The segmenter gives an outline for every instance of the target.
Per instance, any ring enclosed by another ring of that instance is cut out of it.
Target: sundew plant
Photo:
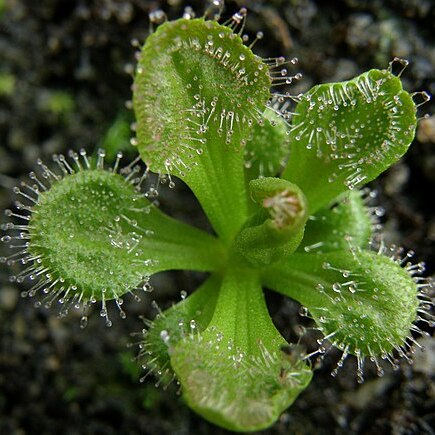
[[[361,188],[401,158],[415,137],[417,101],[428,98],[425,93],[410,94],[402,88],[400,74],[393,75],[394,64],[405,65],[405,61],[395,59],[386,70],[371,70],[346,82],[317,85],[303,95],[292,95],[288,86],[301,75],[293,72],[296,59],[256,57],[243,31],[247,11],[243,8],[223,24],[218,23],[222,5],[214,1],[216,8],[201,19],[187,11],[182,19],[162,23],[140,49],[133,87],[133,103],[136,119],[136,136],[132,141],[141,156],[124,168],[119,154],[110,169],[105,166],[103,149],[95,157],[82,152],[55,156],[53,166],[44,164],[14,191],[21,197],[6,215],[11,217],[2,240],[17,250],[2,261],[26,265],[12,280],[32,282],[22,295],[36,298],[35,306],[56,306],[61,317],[73,309],[82,310],[81,325],[85,328],[91,307],[98,304],[100,316],[111,326],[107,304],[112,299],[124,318],[123,297],[150,289],[150,277],[159,271],[180,270],[208,272],[208,276],[199,288],[149,322],[142,333],[138,360],[165,385],[176,379],[187,404],[206,419],[232,431],[260,430],[272,424],[309,384],[313,373],[310,358],[324,354],[328,345],[343,351],[334,376],[349,354],[357,358],[357,379],[362,383],[364,361],[370,361],[382,376],[384,360],[396,367],[399,356],[408,359],[418,345],[412,333],[424,333],[415,322],[433,323],[430,298],[424,292],[430,284],[422,275],[424,265],[411,263],[412,253],[383,245],[374,208],[369,206],[370,192]],[[266,287],[297,301],[323,337],[317,350],[308,355],[297,344],[287,342],[270,319],[263,292]],[[171,188],[180,177],[199,201],[213,229],[212,235],[168,216],[158,208],[158,184],[168,183]],[[158,182],[149,187],[149,173],[158,174]],[[153,21],[164,21],[161,13],[152,14]]]

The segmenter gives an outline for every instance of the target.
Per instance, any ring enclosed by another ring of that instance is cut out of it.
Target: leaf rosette
[[[131,167],[123,177],[117,172],[119,160],[111,170],[104,170],[101,154],[95,162],[73,156],[72,166],[63,158],[56,161],[63,174],[57,175],[43,165],[43,181],[18,192],[32,201],[29,215],[7,214],[30,222],[27,227],[8,223],[5,228],[19,233],[2,240],[27,239],[24,249],[8,260],[34,263],[17,277],[38,279],[28,294],[43,293],[50,304],[57,299],[70,306],[102,301],[101,314],[110,325],[105,300],[115,299],[122,314],[121,296],[148,283],[149,275],[166,270],[190,270],[211,273],[196,292],[150,321],[139,353],[143,364],[165,384],[176,376],[188,406],[209,420],[230,430],[245,431],[259,430],[271,425],[309,383],[313,374],[306,354],[282,351],[289,345],[270,318],[262,290],[266,286],[303,304],[325,338],[348,354],[357,355],[360,380],[364,356],[379,364],[379,358],[394,362],[393,352],[404,354],[415,345],[409,331],[422,312],[426,316],[424,289],[427,284],[416,275],[418,268],[396,255],[387,255],[382,247],[377,254],[368,248],[377,225],[362,193],[355,190],[383,172],[405,153],[415,133],[416,107],[411,96],[402,87],[400,79],[387,70],[372,70],[346,82],[320,85],[305,93],[290,114],[270,103],[270,86],[276,82],[274,68],[279,68],[280,81],[288,82],[281,57],[271,62],[255,56],[240,36],[244,15],[236,13],[229,26],[202,19],[182,19],[162,24],[146,41],[141,51],[134,82],[134,106],[137,118],[137,145],[142,160],[162,178],[180,176],[191,188],[209,219],[216,237],[171,218],[154,207],[155,190],[140,194],[140,187],[147,173]]]

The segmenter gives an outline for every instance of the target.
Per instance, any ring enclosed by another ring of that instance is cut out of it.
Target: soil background
[[[12,188],[33,168],[38,157],[48,162],[52,154],[85,147],[90,152],[101,144],[111,147],[128,148],[124,126],[134,118],[125,107],[131,96],[131,74],[135,49],[131,44],[132,39],[143,41],[149,31],[148,12],[162,7],[170,18],[180,17],[186,4],[202,15],[205,6],[200,2],[169,1],[61,0],[0,0],[0,209],[11,207],[13,200]],[[205,422],[186,407],[173,385],[166,391],[155,388],[152,377],[140,385],[141,371],[132,360],[137,350],[126,345],[136,339],[129,334],[144,327],[139,314],[151,319],[156,315],[149,301],[154,298],[163,309],[179,299],[180,290],[192,291],[204,276],[191,273],[158,274],[153,280],[156,291],[139,304],[127,301],[127,320],[115,319],[113,327],[108,329],[95,311],[85,331],[79,328],[79,314],[60,320],[53,311],[33,309],[33,302],[19,297],[22,289],[9,282],[10,270],[1,264],[0,276],[0,434],[220,434],[229,433]],[[305,77],[292,89],[295,95],[317,83],[347,79],[371,68],[385,68],[394,56],[409,59],[410,65],[403,74],[404,87],[411,91],[425,90],[435,94],[435,3],[431,0],[339,0],[335,1],[294,0],[227,2],[225,17],[229,16],[248,3],[249,11],[246,31],[251,37],[261,30],[265,36],[253,50],[261,56],[298,56],[298,69]],[[416,354],[413,366],[403,362],[397,372],[386,366],[384,377],[378,378],[373,367],[367,366],[365,384],[357,385],[355,361],[349,357],[336,380],[330,374],[340,356],[332,350],[317,370],[310,386],[266,434],[435,434],[435,346],[433,338],[419,338],[428,350]],[[379,191],[378,201],[385,209],[386,240],[417,252],[416,261],[426,261],[429,276],[435,273],[435,117],[419,123],[418,138],[405,158],[371,186]],[[162,207],[174,216],[205,228],[204,216],[183,183],[178,182],[174,193],[161,189]],[[297,304],[268,293],[268,303],[275,322],[287,337],[294,337],[300,323]],[[420,114],[435,114],[433,101],[420,108]],[[313,338],[308,335],[305,339],[308,348]]]

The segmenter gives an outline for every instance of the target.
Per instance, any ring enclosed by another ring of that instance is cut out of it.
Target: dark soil
[[[170,18],[181,16],[185,1],[62,0],[0,0],[0,209],[9,207],[13,200],[10,188],[34,167],[37,157],[48,161],[51,154],[85,146],[90,152],[98,145],[116,118],[124,115],[125,102],[131,98],[129,71],[134,63],[133,38],[143,41],[149,30],[148,12],[162,6]],[[116,321],[110,330],[95,312],[86,329],[80,330],[78,314],[59,320],[52,311],[35,310],[31,301],[19,297],[21,289],[8,282],[9,271],[4,266],[0,271],[0,434],[222,434],[226,432],[207,423],[184,406],[174,386],[165,391],[155,388],[153,378],[139,384],[140,371],[131,360],[136,350],[125,346],[135,339],[128,334],[143,328],[139,314],[152,319],[155,314],[150,303],[152,296],[163,309],[178,299],[180,289],[193,290],[202,277],[191,273],[180,273],[154,277],[155,293],[140,304],[128,302],[128,319]],[[293,89],[296,94],[319,82],[345,79],[371,68],[384,67],[396,56],[409,59],[410,65],[402,76],[407,90],[435,92],[435,3],[431,0],[341,0],[335,1],[293,0],[249,1],[250,12],[246,31],[252,35],[262,29],[266,37],[255,46],[257,54],[297,56],[304,79]],[[336,380],[329,375],[340,355],[333,350],[318,369],[310,386],[272,428],[264,432],[271,434],[435,434],[435,344],[432,338],[418,340],[428,348],[425,353],[416,353],[414,366],[403,363],[397,372],[387,367],[384,377],[378,379],[373,368],[368,365],[365,384],[357,385],[355,363],[350,357]],[[418,252],[417,261],[426,260],[429,276],[435,273],[435,122],[433,118],[420,123],[417,141],[404,159],[373,185],[381,192],[379,201],[386,210],[386,239]],[[163,207],[179,217],[203,226],[203,218],[182,183],[177,183],[177,196],[163,192]],[[289,336],[301,320],[297,314],[297,306],[274,295],[268,295],[269,303],[276,324]],[[228,2],[227,11],[230,15],[245,2]],[[421,114],[435,112],[433,102],[421,107]],[[201,2],[190,2],[192,6],[202,15]],[[187,200],[192,204],[190,212],[183,211]]]

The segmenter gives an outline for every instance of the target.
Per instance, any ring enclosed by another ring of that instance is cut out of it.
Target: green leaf
[[[288,126],[281,115],[278,115],[273,108],[267,108],[264,114],[264,122],[254,124],[245,150],[245,167],[247,181],[261,177],[275,177],[285,165],[289,152],[289,147]]]
[[[305,224],[308,217],[306,199],[301,190],[295,185],[285,180],[271,177],[264,177],[250,181],[251,198],[257,205],[257,212],[246,223],[235,239],[234,246],[245,258],[251,265],[260,266],[271,263],[296,250],[303,237]]]
[[[290,405],[311,380],[311,372],[302,360],[290,357],[279,348],[286,343],[275,328],[268,313],[258,278],[252,270],[233,268],[225,275],[219,294],[215,310],[209,326],[201,333],[193,332],[182,340],[170,351],[171,363],[181,384],[183,396],[191,408],[210,421],[229,430],[238,431],[250,431],[263,429],[274,423],[282,412]]]
[[[106,162],[115,162],[119,152],[127,154],[133,154],[134,156],[136,150],[131,146],[130,142],[131,134],[132,134],[130,125],[133,121],[132,114],[124,109],[118,113],[112,124],[108,129],[101,141],[98,148],[106,150]]]
[[[307,197],[311,213],[313,214],[347,189],[352,189],[371,181],[393,164],[406,152],[414,136],[416,125],[416,107],[410,95],[402,87],[400,79],[387,71],[372,70],[349,81],[316,86],[303,96],[296,109],[292,122],[290,159],[282,177],[296,184],[302,189]]]
[[[264,283],[279,292],[291,297],[306,306],[320,329],[329,340],[346,353],[372,357],[388,355],[393,349],[398,349],[403,345],[416,318],[419,304],[418,295],[418,286],[408,271],[402,268],[399,261],[373,252],[355,248],[350,251],[341,251],[322,254],[295,254],[270,267],[264,275]]]
[[[28,229],[30,236],[28,251],[35,260],[31,278],[40,280],[35,287],[40,292],[45,288],[48,293],[64,299],[74,299],[84,303],[88,301],[118,299],[127,292],[139,286],[148,285],[149,276],[155,272],[172,269],[202,270],[206,271],[218,268],[223,256],[221,247],[217,240],[206,233],[170,218],[158,210],[123,177],[116,173],[97,168],[82,170],[59,179],[46,191],[41,191],[37,203],[33,207]]]
[[[142,50],[135,78],[133,102],[138,123],[137,133],[138,149],[143,159],[153,171],[181,176],[196,195],[215,229],[223,241],[229,241],[240,228],[247,216],[247,200],[245,191],[242,147],[246,144],[252,126],[261,119],[267,101],[271,82],[267,66],[244,45],[240,36],[233,33],[231,29],[212,21],[180,19],[160,26],[155,33],[148,38]]]
[[[348,249],[350,245],[357,246],[362,248],[367,247],[372,235],[372,230],[375,223],[375,219],[365,203],[363,192],[357,190],[344,193],[332,206],[320,210],[308,220],[305,230],[305,234],[301,244],[297,250],[301,252],[313,252],[320,253]]]
[[[152,322],[147,321],[147,328],[144,334],[144,340],[140,347],[139,359],[147,371],[145,377],[152,373],[160,379],[160,383],[167,384],[175,378],[175,374],[172,368],[170,360],[170,350],[180,341],[188,336],[192,333],[202,332],[209,324],[214,312],[222,279],[217,275],[212,275],[192,294],[167,310],[158,314]]]

